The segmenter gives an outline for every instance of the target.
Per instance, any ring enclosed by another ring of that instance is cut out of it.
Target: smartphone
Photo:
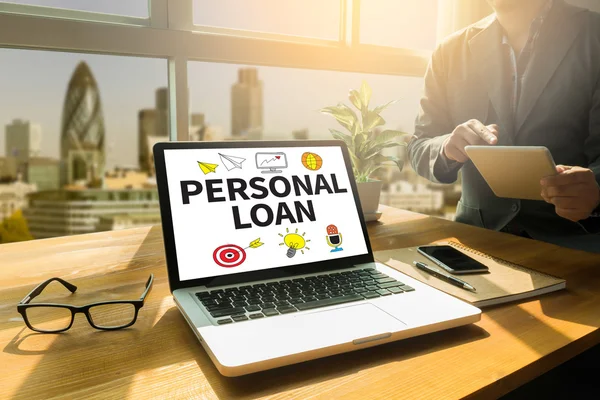
[[[488,267],[464,254],[456,249],[448,245],[441,245],[439,246],[421,246],[417,248],[418,252],[426,257],[445,270],[453,274],[481,273],[488,272]]]

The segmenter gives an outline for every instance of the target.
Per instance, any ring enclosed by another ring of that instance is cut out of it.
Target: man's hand
[[[456,127],[450,136],[447,138],[442,147],[443,155],[452,160],[462,163],[466,162],[469,158],[464,150],[465,146],[472,145],[495,145],[498,140],[498,126],[494,124],[486,126],[478,120],[472,119]]]
[[[546,177],[541,180],[542,190],[541,194],[545,201],[555,206],[556,213],[562,217],[575,222],[588,218],[595,208],[599,207],[600,201],[600,188],[596,180],[593,172],[589,169],[585,168],[559,165],[557,168],[558,175]]]

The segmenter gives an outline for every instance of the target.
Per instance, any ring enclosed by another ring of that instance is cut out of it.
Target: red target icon
[[[232,244],[226,244],[228,245],[219,246],[213,253],[213,258],[215,262],[221,267],[230,268],[235,267],[241,265],[245,261],[246,257],[246,253],[244,249],[239,246]]]

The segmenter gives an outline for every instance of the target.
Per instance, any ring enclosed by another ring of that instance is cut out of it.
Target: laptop
[[[480,319],[480,310],[374,260],[347,149],[342,141],[305,141],[180,142],[155,144],[154,154],[170,289],[178,308],[221,374],[228,376],[237,376],[373,346],[475,322]]]

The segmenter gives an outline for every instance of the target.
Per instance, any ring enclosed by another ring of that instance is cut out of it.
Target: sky
[[[58,157],[62,110],[68,82],[78,62],[87,61],[98,83],[106,123],[107,163],[109,167],[116,165],[135,165],[137,158],[137,114],[140,109],[154,107],[154,90],[167,85],[167,61],[157,59],[0,48],[0,129],[17,118],[41,124],[43,133],[42,156]],[[266,138],[278,136],[290,137],[293,130],[308,128],[311,138],[329,138],[328,128],[338,128],[332,118],[318,113],[319,108],[347,100],[348,89],[358,88],[364,79],[373,87],[373,105],[396,99],[400,101],[384,114],[388,122],[387,127],[411,131],[416,114],[423,80],[419,78],[268,67],[257,67],[264,86],[264,130]],[[331,39],[336,39],[339,31],[339,0],[194,0],[194,23]],[[416,8],[413,0],[370,0],[363,3],[361,40],[366,43],[432,49],[435,42],[435,0],[422,0]],[[217,63],[189,62],[190,111],[204,113],[209,124],[222,127],[227,135],[230,131],[230,89],[237,79],[237,69],[245,66]],[[147,0],[9,0],[14,3],[41,5],[140,17],[148,17]],[[430,26],[420,26],[424,35],[413,35],[410,30],[419,21],[430,21]],[[0,140],[0,155],[5,155],[3,136]]]

